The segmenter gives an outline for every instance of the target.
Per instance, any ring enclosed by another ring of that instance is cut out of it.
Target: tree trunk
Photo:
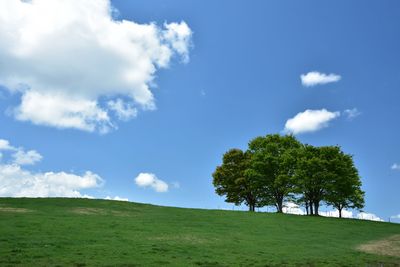
[[[313,204],[310,200],[309,206],[310,210],[310,215],[313,215],[314,214],[313,209]]]
[[[283,205],[282,201],[278,201],[277,206],[277,212],[279,213],[283,213]]]
[[[338,210],[339,212],[339,218],[342,218],[342,207],[339,206]]]
[[[319,201],[317,202],[318,201],[314,202],[314,214],[318,216],[319,214],[318,215],[319,205]]]
[[[308,201],[305,201],[306,215],[309,215],[309,210]]]
[[[249,210],[250,212],[254,212],[255,210],[255,205],[253,204],[249,204]]]

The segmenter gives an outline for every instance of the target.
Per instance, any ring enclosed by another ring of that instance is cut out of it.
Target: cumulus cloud
[[[400,214],[392,216],[389,218],[396,219],[400,219]]]
[[[64,172],[33,172],[23,169],[21,165],[31,165],[41,160],[42,156],[35,150],[30,150],[26,152],[22,147],[16,148],[10,145],[9,141],[1,139],[3,144],[8,144],[9,152],[14,161],[8,162],[0,162],[0,196],[5,197],[90,197],[87,195],[81,194],[80,190],[95,188],[101,186],[103,182],[102,178],[98,175],[89,171],[81,175]]]
[[[361,116],[361,112],[356,108],[352,108],[354,109],[347,109],[343,111],[345,112],[343,112],[347,117],[350,121],[351,120],[359,116],[360,114]]]
[[[317,71],[311,71],[313,72],[309,72],[306,74],[301,74],[300,78],[303,86],[309,87],[317,85],[330,83],[334,82],[338,82],[341,78],[341,76],[336,74],[330,73],[332,74],[327,74],[321,73]]]
[[[392,163],[391,169],[394,170],[400,170],[400,164],[396,163],[394,163],[393,165]]]
[[[9,141],[4,139],[0,139],[0,150],[3,150],[8,152],[12,152],[13,163],[19,165],[32,165],[42,160],[42,157],[37,151],[33,150],[25,151],[25,149],[21,147],[15,147],[11,145]],[[2,153],[1,156],[3,155]]]
[[[21,95],[21,104],[12,112],[16,119],[59,128],[73,128],[91,132],[96,131],[104,133],[115,127],[115,119],[125,120],[135,117],[138,109],[145,110],[155,109],[155,101],[151,88],[154,84],[155,75],[158,69],[168,67],[174,55],[180,56],[183,62],[188,62],[192,31],[185,22],[171,22],[158,27],[155,23],[141,24],[126,20],[114,20],[115,11],[109,0],[72,0],[68,1],[36,0],[27,1],[13,0],[0,0],[0,62],[5,63],[0,65],[0,84],[8,89]],[[129,99],[129,104],[118,99],[122,97]]]
[[[9,141],[4,139],[0,139],[0,150],[15,150],[15,148],[14,147],[10,145]]]
[[[91,172],[86,172],[82,175],[78,175],[64,172],[57,172],[33,173],[23,169],[19,166],[15,164],[0,165],[0,196],[7,197],[83,197],[79,191],[79,190],[99,187],[102,183],[102,179],[97,175]]]
[[[156,191],[157,192],[167,192],[169,188],[168,184],[162,180],[158,179],[156,175],[152,173],[141,173],[135,178],[135,182],[137,186],[142,187],[149,187]]]
[[[319,130],[328,126],[330,121],[340,116],[340,112],[331,112],[325,109],[317,110],[310,110],[308,109],[303,112],[298,113],[296,116],[287,120],[284,131],[287,133],[297,134],[309,132],[313,132]]]
[[[21,102],[20,106],[15,109],[14,114],[17,119],[23,121],[29,121],[37,125],[45,125],[60,128],[73,128],[92,132],[96,130],[102,133],[106,133],[113,127],[107,112],[101,108],[100,108],[95,100],[88,100],[80,98],[71,98],[64,94],[44,93],[28,90],[22,96]]]
[[[129,201],[129,199],[127,198],[123,198],[118,196],[112,197],[108,196],[104,199],[108,200],[123,201]]]
[[[14,158],[14,163],[18,165],[32,165],[42,160],[42,157],[37,151],[33,150],[25,151],[21,149],[15,153],[11,156]]]

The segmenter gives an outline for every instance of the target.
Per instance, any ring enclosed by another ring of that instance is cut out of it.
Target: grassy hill
[[[46,199],[20,199],[0,198],[0,266],[170,266],[400,266],[400,225],[377,222],[344,219],[312,217],[290,215],[233,211],[186,209],[113,201],[98,200],[50,198]]]

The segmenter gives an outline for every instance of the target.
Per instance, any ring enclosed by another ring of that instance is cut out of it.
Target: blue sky
[[[106,1],[70,1],[68,8],[52,5],[47,9],[35,1],[24,3],[16,1],[0,1],[0,49],[0,138],[9,142],[9,148],[1,150],[3,168],[18,165],[15,174],[23,172],[28,180],[37,175],[45,185],[50,179],[49,172],[63,180],[75,178],[77,184],[71,191],[100,198],[117,196],[134,201],[173,206],[207,208],[233,208],[214,193],[211,175],[226,150],[235,147],[245,149],[250,138],[271,133],[283,133],[288,120],[308,110],[321,111],[302,114],[293,128],[286,127],[286,131],[292,131],[303,142],[315,145],[340,145],[346,153],[353,154],[366,192],[366,210],[385,220],[400,213],[400,166],[399,140],[400,88],[400,3],[396,1],[295,1],[193,1],[111,1],[112,6]],[[309,72],[336,76],[333,81],[322,84],[328,77],[316,77],[318,84],[311,86],[300,79]],[[35,191],[12,188],[9,183],[7,189],[0,192],[5,196]],[[18,150],[29,162],[16,165]],[[27,156],[29,149],[41,154],[41,159]],[[141,173],[146,174],[140,187],[134,180]],[[103,18],[110,19],[99,29],[89,23],[100,23]],[[27,17],[30,27],[22,20],[15,20],[17,16]],[[71,11],[54,17],[60,8]],[[24,5],[35,6],[26,12]],[[354,118],[349,118],[349,110],[353,110]],[[42,194],[56,195],[56,190]],[[88,11],[94,16],[87,21]]]

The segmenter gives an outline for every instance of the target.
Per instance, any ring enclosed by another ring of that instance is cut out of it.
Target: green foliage
[[[330,178],[329,167],[330,161],[329,157],[336,148],[334,147],[316,147],[308,145],[305,145],[302,150],[301,155],[298,160],[297,173],[297,191],[304,195],[304,200],[309,203],[310,210],[310,214],[318,214],[319,203],[323,200],[327,193],[328,187],[330,183]]]
[[[264,192],[266,203],[272,203],[276,207],[278,212],[282,212],[283,202],[294,190],[294,181],[297,159],[301,145],[295,138],[296,137],[290,135],[282,136],[277,134],[273,135],[268,135],[264,137],[258,137],[252,140],[249,144],[249,151],[252,155],[248,172],[248,175],[257,179]]]
[[[318,209],[321,201],[325,201],[328,204],[333,206],[339,210],[339,216],[341,217],[342,208],[355,208],[359,209],[363,207],[364,203],[364,193],[361,189],[361,181],[353,161],[352,156],[344,154],[341,150],[339,146],[314,147],[309,145],[304,145],[301,155],[298,160],[297,175],[297,192],[302,194],[302,199],[303,203],[307,203],[310,208],[310,213],[318,215]]]
[[[0,266],[151,266],[334,266],[398,266],[400,258],[368,254],[355,249],[361,244],[400,233],[400,225],[386,223],[355,220],[340,220],[335,218],[313,217],[264,213],[252,213],[236,211],[208,210],[174,208],[115,201],[76,199],[18,199],[0,198]]]
[[[325,199],[326,202],[331,205],[338,209],[341,218],[341,212],[343,208],[363,209],[364,205],[364,193],[361,189],[361,181],[359,176],[358,171],[354,165],[353,161],[352,156],[344,154],[342,151],[338,150],[336,153],[335,158],[332,159],[330,163],[330,173],[331,173],[329,186],[328,184],[327,189],[327,193]]]
[[[213,183],[216,189],[217,195],[226,195],[226,202],[235,203],[233,204],[239,205],[243,203],[249,206],[249,211],[254,211],[256,206],[257,207],[263,206],[260,193],[261,191],[257,183],[257,181],[250,176],[246,175],[246,170],[248,169],[250,162],[250,154],[239,149],[231,149],[223,155],[223,162],[221,166],[218,166],[213,174]]]
[[[302,144],[292,135],[282,136],[278,134],[274,134],[255,138],[249,142],[248,150],[244,152],[239,149],[233,149],[224,154],[222,165],[217,167],[213,175],[213,181],[217,194],[226,196],[226,201],[238,205],[243,203],[249,206],[250,211],[254,211],[254,207],[260,207],[268,205],[274,205],[278,212],[282,212],[284,201],[290,200],[306,206],[307,214],[318,215],[320,203],[324,202],[338,209],[340,217],[343,208],[361,209],[364,205],[364,193],[361,189],[361,181],[351,155],[344,154],[339,146],[327,146],[317,147]]]

